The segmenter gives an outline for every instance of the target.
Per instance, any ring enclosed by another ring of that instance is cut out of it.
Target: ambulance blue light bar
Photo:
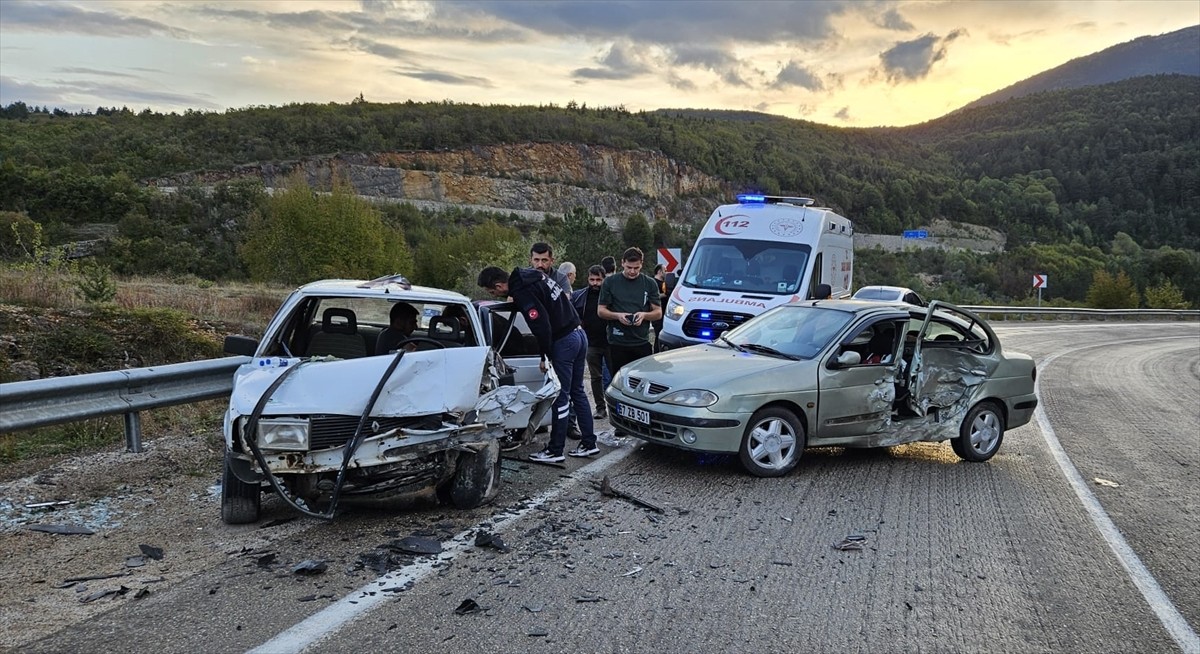
[[[766,203],[767,196],[760,194],[738,194],[736,197],[739,204],[759,204]]]
[[[811,198],[796,197],[773,196],[762,194],[738,194],[736,197],[739,204],[784,204],[805,207],[815,205],[815,200]]]

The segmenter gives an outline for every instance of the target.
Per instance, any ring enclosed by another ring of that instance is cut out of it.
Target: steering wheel
[[[408,337],[398,342],[395,346],[394,350],[403,349],[406,344],[411,343],[428,343],[434,345],[438,349],[444,349],[445,345],[443,342],[427,337],[416,336],[418,337]]]

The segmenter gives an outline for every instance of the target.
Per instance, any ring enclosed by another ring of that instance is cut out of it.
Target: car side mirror
[[[225,336],[223,349],[225,353],[233,355],[253,356],[258,346],[258,340],[249,337],[237,335]]]
[[[832,362],[831,368],[840,368],[857,365],[861,363],[862,357],[858,352],[851,350],[842,353],[835,359]]]

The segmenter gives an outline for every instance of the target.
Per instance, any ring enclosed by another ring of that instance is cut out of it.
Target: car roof
[[[377,284],[367,280],[328,279],[312,282],[300,287],[296,292],[308,296],[324,295],[329,296],[364,297],[383,299],[409,300],[419,302],[435,302],[469,304],[471,300],[460,293],[429,287],[413,285],[396,281]]]
[[[905,287],[882,285],[872,285],[870,286],[865,286],[858,289],[855,293],[861,292],[867,290],[879,290],[896,292],[901,293],[913,292],[912,289]]]
[[[788,304],[799,306],[810,306],[838,310],[858,314],[886,310],[891,312],[898,311],[906,313],[915,309],[924,311],[925,307],[916,306],[900,301],[853,299],[839,299],[817,300],[808,299],[795,301]]]

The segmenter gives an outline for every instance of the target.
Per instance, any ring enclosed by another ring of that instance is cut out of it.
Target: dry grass
[[[176,280],[157,278],[114,278],[117,288],[114,303],[124,308],[173,308],[204,321],[221,322],[242,333],[260,333],[292,288],[243,283],[214,283],[195,278]],[[57,308],[75,308],[86,305],[77,292],[79,276],[64,272],[2,268],[0,272],[0,303]]]

